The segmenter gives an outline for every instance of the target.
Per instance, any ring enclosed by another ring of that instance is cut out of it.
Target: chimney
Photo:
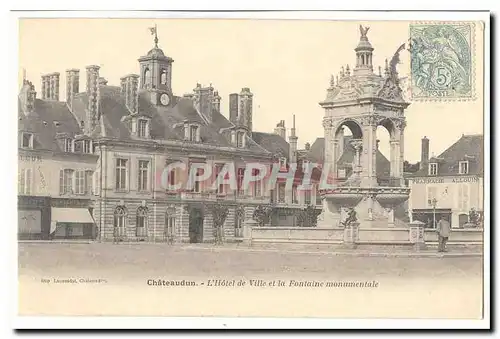
[[[87,78],[86,89],[87,94],[88,98],[88,104],[86,112],[86,120],[84,124],[85,128],[85,133],[88,134],[92,133],[96,126],[97,125],[99,105],[99,71],[100,67],[95,65],[91,65],[86,67]]]
[[[285,122],[284,120],[280,120],[280,121],[276,126],[274,130],[274,133],[281,136],[282,138],[286,140],[286,133]]]
[[[305,150],[309,151],[310,149],[310,144],[311,143],[307,142],[305,144]]]
[[[238,124],[238,116],[239,108],[238,104],[239,100],[239,96],[237,93],[233,93],[229,95],[229,112],[230,122],[231,122],[236,125]]]
[[[240,102],[239,107],[239,111],[240,115],[239,120],[240,124],[246,127],[250,132],[252,131],[253,97],[253,93],[251,93],[250,89],[245,87],[241,91],[239,96]]]
[[[50,99],[55,101],[59,101],[59,95],[60,77],[60,73],[56,72],[50,75]]]
[[[199,111],[202,114],[206,117],[208,121],[212,121],[212,113],[214,97],[214,89],[211,85],[208,87],[203,87],[199,84],[197,84],[197,87],[193,90],[195,98],[195,106]]]
[[[125,102],[126,106],[132,114],[138,113],[138,96],[139,80],[140,76],[136,74],[130,74],[121,78],[121,92],[125,97]],[[99,78],[101,84],[105,83],[100,79],[104,78]],[[107,83],[107,81],[104,82]]]
[[[429,146],[430,142],[428,138],[425,135],[424,138],[421,139],[421,154],[420,169],[426,168],[427,164],[429,160]]]
[[[46,74],[47,75],[42,75],[41,78],[42,89],[41,98],[42,100],[46,100],[50,99],[50,76]]]
[[[34,85],[30,82],[25,79],[23,81],[23,86],[20,93],[19,97],[21,102],[21,107],[25,115],[27,115],[35,111],[34,110],[34,109],[36,97],[36,93]]]
[[[291,130],[291,134],[289,138],[289,147],[290,159],[292,163],[296,162],[297,147],[297,143],[298,137],[296,136],[295,119],[295,115],[293,115],[293,121]]]
[[[66,101],[70,109],[74,108],[73,107],[73,101],[74,97],[78,92],[79,94],[79,70],[77,69],[70,69],[66,70]]]

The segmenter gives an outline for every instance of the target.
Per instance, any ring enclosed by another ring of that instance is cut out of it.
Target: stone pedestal
[[[344,236],[343,243],[344,247],[353,249],[357,247],[357,245],[359,238],[359,222],[356,222],[346,226],[344,229]]]
[[[258,222],[252,219],[247,219],[243,224],[243,244],[250,246],[252,242],[252,230],[253,228],[258,226]]]
[[[425,223],[424,223],[417,220],[410,223],[410,241],[413,245],[415,250],[421,250],[426,248],[426,246],[424,236],[424,229]]]

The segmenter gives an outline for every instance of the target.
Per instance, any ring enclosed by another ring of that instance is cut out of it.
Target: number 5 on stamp
[[[458,23],[438,23],[410,24],[411,88],[412,100],[475,100],[474,85],[474,23],[456,22]]]

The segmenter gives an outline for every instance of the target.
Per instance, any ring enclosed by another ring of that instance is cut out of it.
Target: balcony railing
[[[390,177],[387,177],[383,178],[378,178],[377,181],[379,186],[388,187],[401,187],[402,185],[402,179],[400,178]]]

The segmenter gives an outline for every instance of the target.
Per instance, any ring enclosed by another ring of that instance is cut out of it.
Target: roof
[[[18,103],[18,131],[23,132],[23,131],[33,133],[33,148],[54,151],[62,151],[60,144],[56,140],[57,133],[67,133],[70,137],[80,133],[80,128],[76,118],[69,110],[65,102],[53,101],[47,101],[35,99],[34,112],[26,116],[22,110],[22,106],[20,100]]]
[[[322,163],[324,162],[324,152],[325,138],[317,138],[310,148],[309,152],[306,154],[305,159],[313,162]],[[354,149],[349,142],[352,138],[352,136],[344,136],[344,148],[342,154],[337,162],[337,166],[347,165],[351,165],[354,160],[355,153]],[[376,157],[377,175],[379,177],[390,177],[390,163],[388,159],[377,149]]]
[[[437,162],[438,164],[438,176],[453,175],[459,175],[459,162],[465,160],[469,161],[468,174],[473,174],[482,175],[484,170],[483,156],[484,150],[484,137],[480,134],[474,135],[464,135],[447,149],[437,157],[431,158],[428,163]],[[429,176],[428,168],[428,164],[424,164],[423,168],[415,173],[414,176]]]
[[[289,159],[289,143],[283,138],[279,134],[260,132],[252,132],[252,139],[260,146],[274,155],[278,155],[283,156]]]

